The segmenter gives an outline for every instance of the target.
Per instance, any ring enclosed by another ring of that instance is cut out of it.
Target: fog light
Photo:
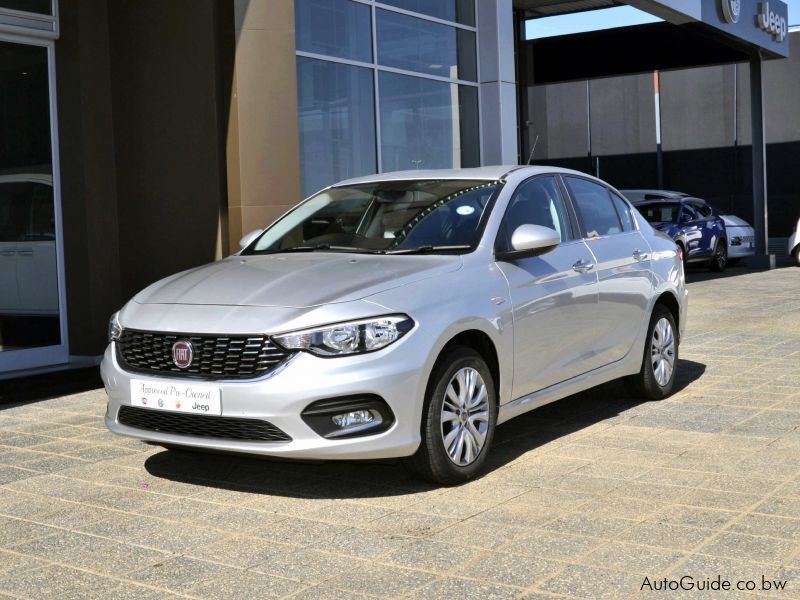
[[[375,417],[371,410],[358,410],[332,416],[332,420],[335,425],[340,428],[348,428],[368,424],[375,421]]]

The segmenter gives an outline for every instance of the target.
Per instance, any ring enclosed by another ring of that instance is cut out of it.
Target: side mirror
[[[560,234],[553,229],[538,225],[526,224],[520,226],[513,232],[511,240],[511,250],[499,253],[497,256],[498,260],[511,260],[543,254],[555,248],[561,241]]]
[[[683,223],[688,223],[692,221],[693,220],[691,215],[687,213],[683,213],[680,218],[680,222]]]
[[[264,229],[257,229],[248,233],[239,240],[239,245],[242,250],[252,243],[257,237],[263,233]]]

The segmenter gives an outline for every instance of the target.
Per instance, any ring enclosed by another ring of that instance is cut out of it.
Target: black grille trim
[[[118,422],[123,425],[142,430],[198,437],[244,441],[269,442],[290,442],[293,438],[266,420],[179,413],[129,406],[121,406],[118,413]]]
[[[249,335],[227,336],[154,332],[125,329],[116,343],[118,362],[128,371],[159,375],[200,378],[207,380],[236,379],[252,379],[267,374],[292,355],[277,346],[265,335]],[[172,345],[179,340],[191,341],[194,351],[193,363],[186,369],[177,368],[172,359]]]

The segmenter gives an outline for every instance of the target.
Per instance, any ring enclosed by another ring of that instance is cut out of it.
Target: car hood
[[[276,254],[260,256],[235,256],[172,276],[155,283],[135,296],[134,302],[141,304],[177,304],[306,308],[331,303],[352,301],[417,281],[460,269],[462,264],[461,256],[448,255],[408,256],[365,255],[349,253],[314,252],[298,254]]]
[[[735,227],[751,227],[749,223],[742,219],[736,216],[732,215],[722,215],[721,217],[724,222],[726,226]]]

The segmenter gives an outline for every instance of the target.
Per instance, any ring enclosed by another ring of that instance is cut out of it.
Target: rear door
[[[650,246],[636,227],[627,202],[612,191],[596,182],[573,176],[565,176],[564,179],[576,206],[585,243],[592,252],[598,279],[599,306],[593,317],[592,327],[586,331],[586,343],[592,347],[590,367],[596,368],[618,361],[630,352],[646,318],[653,287],[650,270]]]
[[[587,333],[591,330],[598,303],[597,276],[592,264],[592,256],[575,227],[574,215],[555,176],[544,175],[531,178],[519,185],[507,208],[496,242],[496,250],[501,251],[510,249],[510,238],[518,226],[526,224],[541,225],[557,230],[562,242],[554,249],[538,256],[496,262],[508,282],[512,302],[514,337],[514,373],[511,396],[515,399],[587,372],[592,362],[592,350],[586,344]]]
[[[724,235],[724,224],[709,205],[705,201],[698,199],[692,199],[689,202],[697,215],[697,222],[698,229],[701,235],[701,245],[703,249],[703,253],[709,255],[713,254],[715,248],[718,240]]]

